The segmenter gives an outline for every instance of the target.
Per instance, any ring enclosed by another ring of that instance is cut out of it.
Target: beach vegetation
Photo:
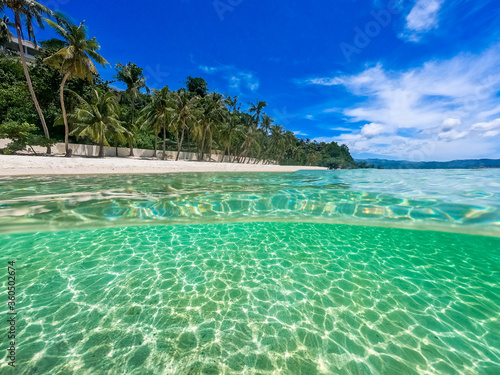
[[[38,115],[46,138],[50,139],[49,131],[41,108],[36,95],[30,76],[26,57],[24,52],[24,48],[22,43],[23,39],[23,22],[29,39],[36,45],[36,38],[34,30],[34,22],[40,29],[44,29],[43,15],[54,16],[53,12],[45,6],[33,0],[0,0],[0,12],[4,12],[6,7],[14,13],[14,23],[16,31],[21,63],[30,95]],[[51,154],[51,148],[47,146],[47,153]]]
[[[3,154],[12,154],[29,148],[36,154],[32,146],[52,147],[56,142],[53,140],[47,139],[43,136],[37,134],[37,129],[36,125],[26,122],[20,123],[12,120],[0,124],[0,138],[6,138],[11,140],[2,151]]]
[[[129,151],[129,156],[134,156],[133,148],[134,146],[134,142],[137,137],[135,136],[138,132],[134,121],[136,108],[136,99],[141,89],[146,89],[149,93],[149,90],[146,85],[146,80],[143,73],[143,69],[131,62],[128,62],[125,66],[119,63],[117,64],[116,69],[117,73],[114,78],[126,85],[126,89],[124,93],[128,98],[130,102],[130,110],[128,126],[129,134],[127,138],[128,140],[130,152]]]
[[[65,131],[65,141],[66,156],[70,156],[69,143],[69,132],[70,132],[64,98],[64,90],[67,80],[76,78],[90,82],[93,82],[93,76],[98,74],[94,61],[101,65],[106,65],[107,61],[97,52],[101,47],[95,38],[88,39],[87,34],[87,28],[82,21],[78,26],[73,24],[65,18],[58,18],[58,23],[48,19],[45,20],[63,40],[61,42],[63,47],[51,56],[48,57],[43,61],[48,65],[59,71],[63,77],[59,89],[60,101]]]
[[[125,128],[120,120],[120,116],[117,96],[113,91],[93,90],[92,100],[88,101],[72,91],[71,93],[79,100],[80,104],[73,113],[68,115],[68,119],[72,124],[74,128],[71,134],[81,137],[88,137],[99,145],[99,152],[98,157],[104,157],[104,146],[110,146],[108,139],[113,138],[119,141],[124,141],[127,136],[129,131]],[[64,121],[61,116],[56,124],[60,124]]]

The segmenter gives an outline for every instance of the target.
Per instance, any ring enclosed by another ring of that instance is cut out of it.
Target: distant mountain
[[[372,159],[355,160],[358,162],[365,162],[374,166],[386,169],[465,169],[488,168],[500,168],[500,159],[489,159],[467,160],[457,160],[445,162],[415,162],[400,160]]]

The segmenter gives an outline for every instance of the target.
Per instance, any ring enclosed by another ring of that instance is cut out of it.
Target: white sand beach
[[[156,174],[190,172],[292,172],[300,170],[325,170],[325,168],[317,167],[268,165],[207,162],[179,161],[131,158],[90,158],[76,157],[68,158],[57,156],[0,155],[0,177],[16,176],[65,175],[119,174]]]

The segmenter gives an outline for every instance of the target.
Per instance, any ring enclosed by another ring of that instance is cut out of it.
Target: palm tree
[[[244,140],[241,146],[243,150],[238,156],[238,162],[244,162],[246,159],[250,151],[255,150],[253,151],[260,152],[260,145],[258,139],[259,131],[256,124],[253,123],[246,127],[246,131],[244,135]]]
[[[286,155],[291,159],[296,156],[298,156],[296,154],[298,150],[297,145],[297,138],[293,132],[286,129],[283,135],[284,141],[283,140],[284,148],[284,152],[279,155],[277,159],[278,164],[279,164],[283,156]]]
[[[94,89],[92,92],[92,100],[88,102],[74,92],[71,92],[77,97],[81,104],[73,113],[69,115],[69,119],[74,127],[72,134],[82,137],[86,136],[99,144],[99,157],[104,157],[104,146],[109,144],[107,138],[108,134],[116,138],[119,133],[127,135],[128,131],[122,124],[119,119],[119,109],[117,97],[114,92],[110,91],[106,92]]]
[[[221,140],[221,144],[225,144],[225,153],[228,157],[228,161],[231,161],[231,148],[233,141],[233,136],[238,130],[239,124],[240,126],[239,119],[239,114],[235,113],[229,113],[227,121],[222,124],[219,130],[219,139]],[[222,163],[224,161],[224,157],[221,160]]]
[[[87,28],[82,21],[79,26],[74,25],[65,20],[59,20],[60,25],[46,18],[47,23],[55,30],[58,35],[62,37],[65,46],[57,52],[43,61],[48,65],[59,70],[63,77],[60,87],[60,100],[65,129],[65,144],[66,156],[72,156],[69,147],[69,128],[64,100],[64,88],[68,79],[84,79],[90,82],[93,82],[93,76],[98,74],[97,70],[91,59],[95,60],[99,65],[106,65],[107,61],[100,55],[96,52],[101,48],[95,38],[87,39]]]
[[[263,110],[266,106],[267,108],[267,103],[264,101],[259,101],[257,98],[256,103],[247,103],[250,105],[249,112],[254,114],[254,118],[256,121],[257,127],[260,123],[260,116],[264,114]]]
[[[218,126],[223,122],[226,116],[227,110],[225,106],[225,101],[223,95],[219,94],[214,91],[201,99],[202,113],[201,129],[197,133],[199,140],[201,137],[200,159],[203,160],[206,148],[206,144],[208,144],[209,160],[211,158],[213,139],[213,135]]]
[[[44,25],[42,21],[42,15],[52,16],[53,12],[48,8],[38,2],[31,0],[0,0],[0,11],[4,11],[5,6],[13,11],[15,20],[15,25],[17,33],[18,46],[20,51],[21,61],[29,90],[37,112],[39,116],[46,139],[50,139],[49,133],[43,113],[36,97],[36,96],[29,73],[23,46],[22,42],[23,38],[22,23],[21,19],[23,19],[27,30],[29,39],[36,43],[33,25],[33,21],[36,21],[37,25],[42,29],[44,29]],[[50,154],[52,149],[48,145],[47,149],[47,153]]]
[[[130,125],[129,130],[132,131],[134,127],[135,101],[137,94],[141,89],[145,88],[149,91],[146,86],[145,78],[143,74],[143,69],[138,67],[136,64],[130,62],[125,66],[121,65],[123,64],[118,63],[116,67],[117,73],[115,76],[116,79],[124,83],[127,87],[126,92],[129,96],[131,100],[131,104]],[[129,156],[134,156],[133,149],[133,140],[131,137],[129,140],[130,152]]]
[[[283,132],[284,128],[279,125],[272,125],[270,129],[271,133],[269,137],[269,142],[268,142],[266,151],[263,153],[262,158],[265,161],[267,156],[274,156],[278,158],[284,151],[284,136]],[[269,163],[269,160],[266,161]]]
[[[142,123],[141,128],[150,128],[155,136],[155,148],[153,157],[156,157],[157,153],[157,137],[159,132],[163,129],[163,154],[162,159],[165,160],[166,148],[166,130],[171,120],[173,113],[171,106],[171,100],[169,88],[167,86],[160,90],[154,90],[151,98],[151,102],[142,110],[138,122]]]
[[[266,134],[268,134],[270,126],[274,123],[274,120],[271,118],[266,114],[265,113],[262,117],[262,128]]]
[[[186,128],[190,122],[198,121],[199,110],[197,106],[199,98],[196,96],[192,96],[183,89],[181,89],[172,93],[173,121],[175,125],[178,151],[177,150],[176,162],[179,158],[180,154],[185,132]],[[179,140],[179,131],[181,135]]]
[[[0,19],[0,46],[4,47],[5,46],[11,41],[11,34],[9,28],[10,27],[15,27],[15,24],[11,23],[9,18],[5,15]]]

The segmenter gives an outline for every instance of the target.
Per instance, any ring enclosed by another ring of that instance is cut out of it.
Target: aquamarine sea
[[[0,364],[0,374],[430,374],[500,374],[500,169],[474,170],[395,170],[305,171],[293,173],[251,173],[100,176],[69,176],[0,178],[0,277],[3,294]],[[8,366],[7,262],[16,260],[16,369]]]

